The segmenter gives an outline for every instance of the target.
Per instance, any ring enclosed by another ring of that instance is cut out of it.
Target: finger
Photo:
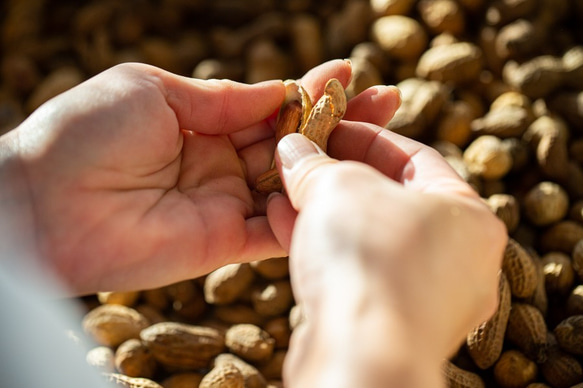
[[[298,213],[293,208],[288,198],[280,193],[272,193],[267,200],[267,217],[272,230],[276,238],[282,247],[287,252],[289,252],[294,223]]]
[[[252,146],[257,143],[259,143],[267,139],[274,139],[274,132],[272,127],[265,121],[260,121],[252,126],[236,132],[229,134],[229,138],[235,149],[239,151],[248,147]]]
[[[352,74],[352,69],[350,61],[340,60],[333,60],[324,63],[310,70],[301,78],[300,83],[309,95],[312,102],[316,101],[323,95],[326,83],[332,78],[338,79],[345,89],[350,81]]]
[[[257,178],[272,167],[275,143],[273,136],[272,137],[261,141],[254,144],[239,151],[239,156],[245,169],[247,179],[247,183],[250,187],[254,187]]]
[[[247,240],[242,250],[242,255],[238,258],[242,262],[247,262],[277,257],[287,256],[287,249],[283,248],[274,234],[268,222],[267,217],[262,216],[247,219],[246,222]]]
[[[308,198],[310,191],[316,186],[312,184],[324,173],[322,167],[338,162],[329,157],[304,135],[294,133],[286,136],[278,143],[275,158],[286,192],[294,209],[298,210],[302,209]]]
[[[343,121],[338,126],[331,134],[328,144],[328,152],[332,157],[342,160],[351,160],[363,162],[375,168],[387,176],[413,189],[424,192],[439,192],[466,196],[477,197],[475,192],[449,165],[437,151],[423,144],[372,124],[367,123]]]
[[[250,85],[227,80],[202,80],[179,76],[151,66],[134,64],[135,68],[155,76],[168,104],[175,113],[179,124],[182,129],[190,130],[206,134],[229,134],[250,126],[269,117],[282,104],[285,94],[285,88],[282,82],[278,80],[268,81]]]
[[[230,134],[231,140],[237,149],[247,169],[248,183],[252,186],[259,175],[270,168],[275,144],[273,140],[273,130],[266,120],[255,126],[253,130],[248,129]],[[338,78],[345,88],[350,81],[351,75],[351,66],[349,61],[334,60],[325,63],[307,72],[300,82],[311,96],[313,102],[323,94],[325,83],[331,78]],[[377,104],[369,111],[380,111],[376,107],[386,103],[390,106],[391,93],[370,91],[355,101],[356,112],[360,111],[364,118],[364,106],[365,100]],[[385,120],[386,113],[366,116],[375,122]]]
[[[348,101],[347,110],[343,120],[368,122],[383,127],[390,121],[401,104],[401,94],[398,88],[394,86],[374,86],[367,89]]]

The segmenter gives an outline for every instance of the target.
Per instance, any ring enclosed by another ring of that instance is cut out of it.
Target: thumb
[[[275,156],[276,165],[283,182],[286,192],[292,205],[296,211],[299,211],[317,188],[316,183],[319,177],[323,177],[322,167],[337,163],[337,160],[331,158],[324,153],[317,145],[301,134],[294,133],[286,136],[279,141]]]

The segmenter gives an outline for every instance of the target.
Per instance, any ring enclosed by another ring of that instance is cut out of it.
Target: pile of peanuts
[[[458,353],[443,365],[449,387],[583,387],[583,87],[583,2],[563,0],[164,0],[93,1],[7,0],[0,7],[0,134],[14,127],[46,100],[110,66],[127,61],[146,62],[183,75],[199,78],[226,78],[252,83],[268,79],[298,78],[309,69],[331,58],[351,58],[354,76],[346,91],[348,98],[375,84],[396,84],[402,92],[403,104],[386,128],[433,146],[479,194],[506,226],[510,237],[503,261],[499,310],[489,321],[472,331]],[[267,261],[230,265],[203,277],[157,289],[123,293],[102,293],[84,299],[90,309],[82,324],[84,330],[99,345],[87,355],[87,362],[103,371],[109,380],[127,387],[278,387],[290,334],[301,319],[301,312],[295,304],[287,270],[287,258],[274,258]]]

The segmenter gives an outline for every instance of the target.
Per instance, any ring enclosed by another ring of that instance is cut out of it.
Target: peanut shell
[[[223,353],[216,357],[214,361],[214,367],[219,367],[225,364],[231,364],[237,368],[241,373],[244,379],[245,388],[264,388],[268,385],[264,377],[259,371],[256,367],[244,361],[238,357],[232,354],[228,353]]]
[[[386,126],[387,129],[408,137],[417,138],[422,136],[430,123],[436,119],[442,107],[447,100],[448,92],[444,85],[435,81],[428,81],[416,78],[409,78],[397,84],[401,92],[402,96],[402,102],[400,107],[395,114],[393,118]]]
[[[548,296],[546,290],[546,280],[543,265],[540,259],[534,257],[533,261],[535,264],[537,271],[537,286],[533,294],[528,298],[522,299],[526,302],[534,306],[545,316],[548,310]]]
[[[549,94],[560,86],[563,80],[564,74],[564,70],[561,58],[546,55],[544,56],[539,56],[519,64],[513,61],[508,61],[505,65],[503,71],[503,78],[505,82],[514,87],[527,96],[534,99],[542,97]]]
[[[571,354],[578,356],[583,356],[583,315],[574,315],[565,319],[558,324],[553,331],[560,347]]]
[[[559,185],[553,182],[545,181],[539,183],[527,192],[524,198],[524,212],[527,218],[534,224],[538,226],[542,226],[549,225],[558,221],[565,217],[569,208],[569,199],[565,190]]]
[[[502,145],[502,140],[497,137],[490,135],[482,135],[475,139],[464,151],[463,158],[470,172],[479,176],[487,180],[495,180],[504,177],[510,170],[512,166],[512,158],[506,149]]]
[[[177,373],[170,376],[163,380],[161,384],[164,388],[187,388],[198,387],[203,377],[200,373],[190,372],[185,372],[183,373]]]
[[[130,291],[128,292],[98,292],[97,295],[98,299],[101,304],[118,304],[130,307],[133,307],[136,302],[140,296],[140,291]]]
[[[263,329],[275,340],[275,348],[277,349],[288,348],[291,335],[291,330],[290,323],[288,317],[283,316],[274,318],[268,321],[263,325]]]
[[[527,356],[538,363],[545,362],[547,355],[547,326],[543,315],[537,308],[529,304],[514,302],[510,311],[506,333],[506,337],[520,349]]]
[[[199,388],[245,388],[245,381],[243,376],[239,370],[233,364],[225,363],[212,369],[209,373],[205,375],[200,383]]]
[[[110,347],[104,346],[98,346],[88,351],[86,355],[86,360],[87,364],[98,369],[102,372],[114,372],[115,368],[114,357],[115,357],[114,352]]]
[[[85,332],[99,344],[107,346],[114,347],[131,338],[139,338],[140,331],[150,325],[145,317],[132,308],[120,305],[110,304],[102,305],[88,312],[83,319],[82,325]]]
[[[413,60],[418,58],[427,45],[428,39],[427,35],[420,23],[410,17],[398,15],[380,17],[374,21],[371,27],[371,39],[375,42],[390,56],[401,60]]]
[[[530,383],[534,382],[537,376],[538,369],[536,364],[519,351],[513,350],[506,350],[501,356],[494,367],[494,376],[497,383],[503,388],[519,388],[524,387]]]
[[[269,380],[274,379],[280,378],[282,376],[283,368],[287,352],[287,350],[277,350],[268,361],[260,365],[259,369],[264,377]]]
[[[475,134],[482,135],[494,135],[501,138],[519,137],[525,132],[532,119],[527,110],[521,107],[515,106],[506,106],[501,108],[489,111],[485,116],[473,120],[471,124],[471,129]]]
[[[499,304],[496,313],[488,320],[471,331],[467,336],[466,343],[469,354],[479,368],[484,369],[490,368],[499,358],[503,348],[505,334],[511,306],[511,297],[509,285],[505,275],[501,272],[499,284]]]
[[[437,126],[436,133],[437,140],[443,140],[448,141],[458,146],[465,146],[471,137],[471,123],[474,118],[473,108],[465,101],[457,101],[446,103],[442,110],[442,115]]]
[[[416,72],[417,76],[430,80],[439,81],[445,83],[461,84],[476,79],[482,69],[482,52],[475,44],[464,42],[433,47],[423,53],[418,63]]]
[[[268,333],[255,325],[247,324],[238,324],[233,326],[227,330],[225,337],[226,346],[235,354],[248,361],[255,362],[262,362],[268,360],[273,354],[275,342],[273,338],[270,337]]]
[[[485,388],[484,382],[480,376],[476,374],[458,367],[450,361],[445,361],[442,369],[447,383],[447,386],[451,388]]]
[[[429,29],[435,33],[441,33],[446,32],[455,35],[461,34],[465,28],[465,16],[463,11],[457,1],[451,0],[423,0],[418,3],[418,8],[421,18],[429,28]]]
[[[288,257],[278,257],[264,260],[256,261],[250,263],[251,268],[262,277],[269,280],[275,280],[285,278],[289,275],[289,262]]]
[[[515,197],[509,194],[494,194],[487,198],[487,203],[490,208],[505,225],[509,233],[513,232],[517,227],[520,221],[520,207]]]
[[[575,277],[575,272],[572,265],[570,257],[566,254],[561,252],[549,252],[542,257],[543,270],[545,277],[545,288],[549,294],[565,295],[569,293],[574,283]]]
[[[571,254],[575,246],[579,240],[583,239],[583,224],[569,220],[563,220],[548,228],[542,235],[540,241],[542,251],[560,251],[569,254]]]
[[[163,322],[151,326],[140,333],[141,340],[150,350],[155,359],[164,366],[173,370],[179,370],[184,371],[205,368],[209,365],[211,360],[223,350],[225,345],[225,341],[224,337],[218,330],[208,327],[197,326],[174,322]]]
[[[326,153],[328,138],[330,134],[345,114],[347,101],[344,89],[341,83],[335,79],[330,79],[325,86],[324,93],[316,103],[314,104],[306,121],[301,123],[300,132],[314,142]]]
[[[568,315],[583,315],[583,283],[574,288],[571,292],[567,299],[566,304],[566,311]]]
[[[139,339],[130,339],[121,344],[117,349],[115,355],[115,366],[118,372],[130,377],[136,377],[153,378],[157,367],[156,361],[146,346]]]
[[[146,378],[136,377],[131,377],[116,373],[110,373],[104,375],[107,382],[112,383],[117,387],[132,388],[164,388],[154,381]]]
[[[250,286],[254,278],[254,273],[248,264],[244,263],[235,263],[226,265],[212,272],[206,277],[204,285],[204,295],[207,303],[220,305],[232,303]]]
[[[580,239],[574,246],[572,253],[572,264],[574,271],[575,271],[579,281],[583,282],[583,239]]]
[[[264,316],[275,316],[283,313],[289,309],[293,303],[293,296],[290,282],[287,280],[283,280],[267,284],[257,288],[251,293],[251,302],[256,312]]]
[[[261,326],[265,320],[265,317],[260,314],[253,308],[247,304],[241,303],[235,303],[227,305],[217,306],[213,309],[214,316],[223,322],[228,324],[247,323]]]
[[[406,15],[410,11],[414,4],[414,0],[371,0],[370,4],[373,10],[378,16],[397,15]]]
[[[515,240],[510,237],[506,247],[502,264],[502,268],[508,279],[512,295],[519,298],[528,298],[533,294],[537,286],[538,277],[536,267],[530,254]]]
[[[552,351],[549,352],[549,357],[544,363],[540,365],[540,370],[545,380],[554,388],[568,388],[583,381],[583,368],[576,358],[560,350],[555,344]],[[553,341],[549,340],[549,344],[557,340]]]

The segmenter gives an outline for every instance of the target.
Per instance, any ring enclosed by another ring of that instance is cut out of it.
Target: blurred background
[[[115,64],[131,61],[145,62],[182,75],[204,79],[225,78],[250,83],[271,79],[297,78],[316,65],[333,58],[351,58],[354,76],[347,90],[348,98],[373,85],[394,84],[400,87],[404,102],[387,129],[425,142],[438,150],[461,176],[476,189],[491,209],[504,221],[510,237],[524,248],[525,260],[536,267],[537,284],[530,295],[512,295],[512,303],[533,306],[542,323],[542,346],[552,349],[544,360],[511,336],[504,338],[504,351],[521,351],[522,374],[505,368],[499,351],[491,365],[479,367],[464,345],[453,360],[483,386],[521,387],[539,381],[538,387],[571,387],[583,380],[583,181],[583,0],[85,0],[1,0],[0,5],[0,134],[12,129],[47,100]],[[211,319],[225,325],[252,321],[277,339],[275,354],[267,364],[256,363],[266,378],[280,388],[281,369],[295,317],[285,257],[238,266],[248,274],[239,294],[222,306],[203,294],[206,277],[159,289],[133,292],[130,296],[117,294],[87,298],[88,310],[102,304],[122,304],[140,311],[152,322],[168,320],[200,324]],[[552,333],[574,315],[579,323],[576,339],[555,340]],[[131,372],[119,366],[111,369],[129,375],[161,379],[167,376],[158,372]],[[261,269],[262,265],[278,269],[275,275]],[[449,386],[460,386],[456,376],[450,377]],[[117,345],[106,348],[112,358]],[[261,307],[273,301],[278,309]],[[267,294],[282,296],[265,300]]]
[[[204,78],[227,78],[252,83],[267,79],[298,77],[310,68],[330,58],[343,58],[348,56],[352,47],[367,38],[372,15],[368,1],[321,0],[126,0],[75,1],[71,0],[4,0],[0,10],[1,33],[0,130],[4,131],[13,126],[48,98],[115,64],[130,61],[145,62],[179,74]]]

